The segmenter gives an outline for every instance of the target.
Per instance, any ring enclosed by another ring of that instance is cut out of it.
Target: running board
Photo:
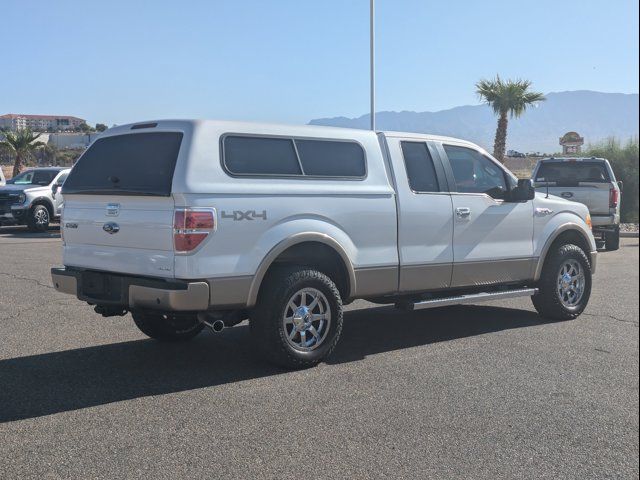
[[[492,292],[486,292],[449,297],[427,300],[415,303],[402,303],[396,304],[397,307],[407,310],[415,310],[439,307],[462,304],[477,303],[516,297],[531,296],[539,292],[537,288],[523,288],[521,289],[508,290]]]

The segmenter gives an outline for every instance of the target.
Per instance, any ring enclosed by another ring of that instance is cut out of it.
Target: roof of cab
[[[395,138],[409,138],[426,141],[451,142],[466,144],[470,146],[477,146],[473,142],[453,137],[429,134],[424,133],[408,132],[386,131],[381,131],[385,136]]]

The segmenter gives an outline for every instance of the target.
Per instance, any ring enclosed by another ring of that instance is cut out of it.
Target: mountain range
[[[523,152],[541,152],[552,153],[560,151],[559,138],[568,131],[576,131],[585,138],[585,144],[595,143],[613,135],[623,141],[639,135],[639,94],[607,93],[583,90],[550,93],[546,95],[547,100],[530,108],[519,118],[510,119],[507,142],[507,148]],[[434,112],[394,111],[376,112],[376,127],[380,130],[388,130],[427,133],[457,137],[472,141],[491,151],[497,120],[491,108],[485,104],[470,106],[462,106]],[[368,129],[371,115],[367,114],[356,118],[339,117],[314,119],[308,124]]]

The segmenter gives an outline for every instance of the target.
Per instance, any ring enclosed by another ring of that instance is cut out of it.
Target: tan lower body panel
[[[254,277],[249,275],[244,276],[230,277],[212,278],[206,279],[210,287],[210,291],[211,305],[215,307],[238,307],[246,305],[252,283]]]
[[[453,267],[452,283],[451,287],[458,287],[487,285],[517,282],[532,279],[536,263],[536,258],[520,258],[514,259],[455,263]]]
[[[445,263],[443,264],[432,264],[412,265],[402,266],[400,276],[400,292],[414,292],[443,289],[450,286],[452,271],[452,263]]]
[[[495,261],[471,262],[456,264],[428,264],[403,266],[398,273],[398,266],[367,267],[355,269],[356,287],[353,298],[362,298],[399,293],[422,292],[457,287],[510,283],[533,278],[536,258]],[[245,306],[253,279],[252,276],[208,278],[211,306],[223,308]],[[398,275],[400,286],[398,291]]]
[[[396,292],[398,284],[398,266],[390,266],[374,267],[355,269],[356,285],[356,290],[353,296],[359,298],[371,296],[382,295]]]

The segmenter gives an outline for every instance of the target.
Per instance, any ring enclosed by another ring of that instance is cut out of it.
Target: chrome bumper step
[[[407,310],[416,310],[439,307],[462,304],[477,303],[496,300],[534,295],[539,292],[537,288],[523,288],[519,289],[507,290],[492,292],[487,292],[432,299],[414,303],[397,303],[396,307]]]

